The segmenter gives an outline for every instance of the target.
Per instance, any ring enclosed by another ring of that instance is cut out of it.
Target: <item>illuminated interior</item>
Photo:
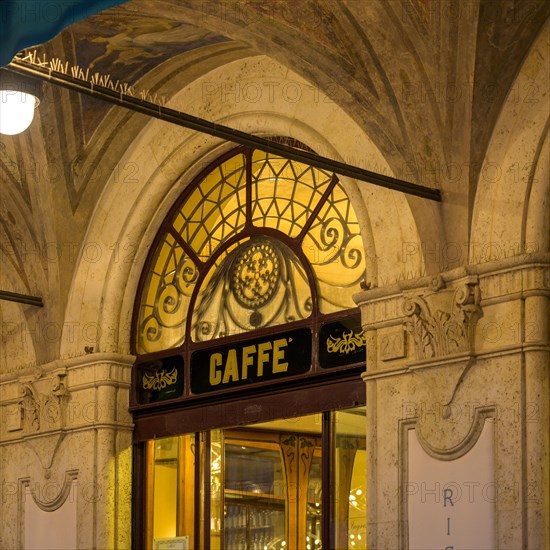
[[[202,523],[209,521],[209,547],[213,549],[240,550],[282,550],[301,548],[312,550],[322,548],[321,517],[323,510],[323,491],[333,491],[330,495],[334,548],[366,549],[366,510],[365,407],[356,408],[284,419],[238,427],[160,439],[148,445],[148,521],[150,528],[148,543],[150,548],[161,548],[162,540],[178,538],[191,549],[205,546],[204,540],[194,541],[193,520],[195,514],[200,514]],[[334,465],[329,482],[323,478],[323,461],[329,454]],[[198,490],[201,504],[197,510],[194,479],[201,478],[201,486]],[[322,431],[331,430],[330,438]]]

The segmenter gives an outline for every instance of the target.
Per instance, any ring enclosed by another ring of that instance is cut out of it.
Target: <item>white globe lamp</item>
[[[21,133],[29,127],[34,117],[34,112],[39,102],[38,98],[32,93],[38,86],[29,86],[27,81],[21,79],[16,75],[8,74],[3,69],[0,73],[0,134],[7,135],[15,135]]]

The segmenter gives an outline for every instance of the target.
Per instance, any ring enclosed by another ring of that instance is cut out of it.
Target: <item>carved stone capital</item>
[[[65,412],[70,395],[67,385],[65,369],[59,369],[49,378],[45,377],[19,378],[19,398],[16,404],[22,411],[25,429],[28,432],[37,432],[47,430],[63,428],[65,423]],[[47,393],[42,392],[47,388]]]
[[[40,410],[41,412],[40,396],[34,386],[32,381],[21,381],[20,386],[21,401],[20,402],[24,412],[24,416],[26,423],[27,429],[31,431],[40,431],[41,417]]]
[[[477,278],[472,278],[454,288],[447,288],[442,279],[438,278],[429,286],[404,295],[403,310],[406,319],[405,326],[414,343],[414,349],[415,359],[420,361],[440,358],[451,355],[474,353],[474,344],[475,326],[482,313],[480,305],[481,297]]]

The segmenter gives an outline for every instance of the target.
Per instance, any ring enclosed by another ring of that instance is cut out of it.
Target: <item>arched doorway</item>
[[[365,257],[359,225],[349,198],[335,175],[247,147],[230,151],[206,168],[180,197],[159,230],[143,272],[134,313],[135,352],[138,357],[134,370],[131,406],[135,423],[135,539],[146,548],[215,548],[240,549],[365,547],[365,391],[360,376],[365,364],[365,342],[359,315],[352,299],[365,277]]]

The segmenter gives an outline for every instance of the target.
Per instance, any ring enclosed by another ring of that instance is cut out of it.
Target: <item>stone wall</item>
[[[95,354],[79,358],[47,364],[15,379],[0,382],[0,443],[2,518],[0,525],[0,547],[5,549],[26,548],[87,548],[91,549],[130,548],[132,419],[128,411],[128,395],[133,357],[109,354]],[[62,530],[53,531],[58,513],[62,515]]]
[[[442,490],[450,487],[462,497],[461,517],[468,513],[467,507],[491,505],[494,517],[493,544],[499,548],[544,548],[548,546],[549,473],[550,255],[541,254],[470,266],[443,273],[439,277],[405,281],[388,287],[370,289],[356,296],[367,337],[367,372],[363,375],[367,388],[368,492],[368,531],[370,548],[408,548],[410,533],[416,533],[417,526],[411,524],[409,501],[416,506],[444,504]],[[423,485],[418,479],[411,481],[407,474],[418,458],[409,448],[411,429],[426,456],[449,463],[447,475],[442,475],[440,484]],[[490,480],[478,481],[475,464],[467,466],[466,475],[458,459],[472,453],[488,420],[492,423],[492,440],[486,450],[490,455]],[[485,525],[481,521],[467,527],[480,535],[493,527]],[[457,537],[444,533],[449,548],[453,548]]]

